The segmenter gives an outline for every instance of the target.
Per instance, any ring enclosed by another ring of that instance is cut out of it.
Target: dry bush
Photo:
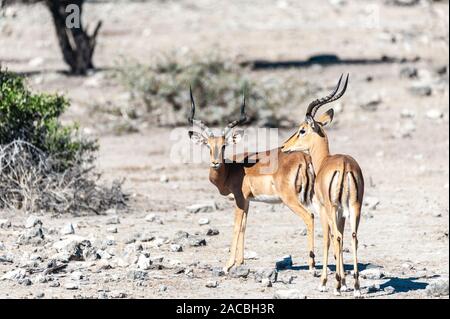
[[[298,80],[269,74],[262,74],[258,76],[250,76],[251,70],[238,64],[223,58],[218,54],[212,54],[198,56],[189,54],[181,56],[174,54],[163,55],[154,59],[150,65],[143,65],[139,63],[127,61],[122,61],[122,66],[116,74],[116,78],[122,83],[129,92],[131,97],[131,105],[127,108],[114,107],[109,109],[110,114],[118,114],[122,119],[120,127],[128,127],[133,132],[138,125],[132,125],[137,120],[142,120],[148,123],[155,123],[162,126],[186,125],[190,102],[188,86],[192,87],[198,109],[198,116],[208,125],[222,125],[234,119],[238,113],[244,90],[247,98],[247,112],[251,122],[255,122],[259,126],[274,127],[293,126],[289,116],[289,109],[296,107],[305,100],[311,90],[310,86]]]

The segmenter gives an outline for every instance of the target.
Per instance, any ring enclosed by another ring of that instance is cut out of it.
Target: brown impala
[[[331,155],[329,151],[329,143],[323,127],[332,122],[334,112],[332,108],[316,119],[315,114],[321,106],[339,99],[345,92],[348,82],[348,74],[345,81],[343,89],[337,94],[342,78],[342,74],[336,88],[330,95],[312,102],[308,107],[305,120],[300,125],[298,131],[285,142],[282,147],[282,152],[307,151],[311,156],[316,177],[314,188],[314,206],[319,210],[324,234],[324,258],[320,289],[324,292],[327,279],[328,252],[330,243],[330,229],[336,261],[336,294],[340,294],[340,290],[346,290],[343,257],[343,236],[346,217],[349,218],[352,232],[352,242],[354,265],[354,296],[360,296],[360,289],[357,264],[357,234],[360,218],[364,189],[364,182],[361,170],[357,162],[351,157],[347,155]]]
[[[244,238],[250,201],[275,202],[281,202],[288,206],[291,210],[303,219],[307,228],[309,259],[308,263],[311,271],[315,268],[314,253],[314,215],[307,211],[304,206],[311,203],[314,175],[312,170],[310,157],[302,152],[298,152],[289,154],[281,152],[280,148],[266,151],[261,153],[247,154],[242,155],[244,161],[232,162],[224,160],[225,147],[238,142],[244,131],[233,131],[234,127],[246,121],[245,104],[245,95],[242,103],[240,119],[229,123],[219,135],[214,135],[212,131],[200,121],[194,120],[195,110],[195,103],[191,92],[191,113],[188,122],[198,127],[202,132],[189,131],[189,135],[192,141],[198,144],[206,145],[210,151],[210,162],[209,179],[217,188],[221,195],[233,195],[235,202],[235,212],[234,229],[229,261],[226,263],[225,271],[244,263]],[[278,162],[277,168],[268,173],[274,155]]]

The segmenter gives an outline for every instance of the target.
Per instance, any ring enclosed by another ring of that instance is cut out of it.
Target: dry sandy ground
[[[431,7],[419,5],[409,8],[387,5],[382,1],[360,1],[339,5],[326,1],[258,1],[187,1],[141,3],[95,3],[86,6],[86,21],[102,18],[104,22],[95,59],[97,66],[106,69],[114,67],[121,55],[145,61],[152,55],[173,50],[189,50],[207,52],[218,47],[226,57],[239,60],[265,59],[274,61],[303,60],[317,53],[335,53],[346,63],[281,70],[254,71],[300,77],[329,89],[339,73],[351,72],[351,83],[329,135],[332,152],[349,153],[357,159],[364,171],[367,199],[380,201],[375,210],[365,206],[359,234],[361,270],[369,265],[381,267],[384,277],[378,280],[361,279],[365,298],[427,298],[425,287],[435,280],[448,279],[449,265],[449,134],[448,74],[437,76],[436,69],[448,65],[448,2]],[[45,264],[54,252],[50,246],[61,237],[57,231],[70,221],[76,225],[76,234],[91,239],[114,239],[115,244],[106,249],[114,256],[109,260],[70,262],[65,270],[52,276],[52,281],[42,283],[30,274],[31,286],[12,280],[0,281],[0,297],[43,297],[62,297],[201,298],[271,298],[278,289],[295,289],[309,298],[334,298],[332,291],[321,293],[316,289],[320,281],[306,270],[307,254],[302,222],[285,207],[262,204],[251,204],[245,249],[256,253],[259,258],[245,261],[251,270],[273,268],[277,259],[289,253],[294,259],[294,269],[279,272],[280,280],[271,287],[264,287],[252,278],[214,277],[211,268],[223,266],[227,258],[233,222],[232,204],[220,195],[208,180],[208,164],[184,164],[171,161],[171,129],[148,128],[137,134],[99,136],[101,148],[98,164],[106,181],[126,177],[125,188],[133,197],[129,213],[119,214],[120,224],[107,226],[110,216],[60,217],[39,216],[48,232],[48,245],[17,245],[16,241],[28,216],[24,213],[0,211],[0,219],[10,219],[12,227],[0,229],[0,255],[11,253],[14,263],[0,262],[0,276],[30,261],[30,254],[39,255]],[[124,102],[124,89],[100,72],[86,78],[68,77],[58,72],[64,69],[48,14],[42,6],[14,7],[15,17],[0,17],[0,62],[11,70],[30,74],[30,85],[39,90],[64,92],[73,100],[64,120],[78,120],[88,132],[99,134],[99,125],[89,114],[94,104]],[[116,257],[121,256],[130,237],[139,240],[138,234],[154,235],[157,239],[140,243],[151,257],[163,256],[164,270],[149,270],[147,280],[129,279],[133,266],[121,267],[115,263]],[[164,237],[171,239],[178,230],[201,234],[207,241],[207,246],[185,248],[183,252],[171,252],[169,244],[155,245]],[[410,93],[409,88],[416,80],[400,77],[400,70],[407,65],[419,69],[419,79],[432,87],[431,96],[418,96]],[[192,214],[186,212],[186,206],[212,199],[220,206],[215,212]],[[316,253],[319,270],[322,256],[321,226],[316,222]],[[365,110],[359,106],[372,99],[381,100],[374,112]],[[419,60],[407,63],[379,63],[385,55],[396,59]],[[149,212],[155,213],[163,223],[144,221]],[[207,228],[218,228],[220,235],[204,236]],[[218,288],[205,288],[209,280],[218,280]],[[305,105],[291,113],[301,119]],[[279,131],[280,142],[290,134],[290,130]],[[210,225],[198,226],[200,218],[209,218]],[[70,290],[64,285],[76,281],[78,289]],[[351,253],[345,252],[346,264],[351,265]],[[117,227],[118,234],[108,233],[108,227]],[[59,287],[51,287],[55,281],[61,282]],[[169,182],[161,182],[161,176],[166,176]],[[342,297],[353,297],[348,291]],[[180,141],[189,144],[188,137]],[[329,288],[333,285],[330,273]],[[347,239],[344,246],[351,248]]]

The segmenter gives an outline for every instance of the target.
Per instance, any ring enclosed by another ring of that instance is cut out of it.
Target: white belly
[[[250,201],[259,202],[272,203],[281,203],[282,201],[279,196],[273,195],[258,195],[251,198],[250,197]]]

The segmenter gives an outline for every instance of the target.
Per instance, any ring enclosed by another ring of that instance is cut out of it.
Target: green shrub
[[[42,151],[46,155],[58,160],[58,170],[64,170],[80,160],[89,162],[93,160],[93,152],[97,150],[97,145],[95,141],[86,140],[79,136],[77,126],[62,126],[58,119],[61,114],[65,111],[69,104],[63,96],[52,94],[34,94],[27,89],[23,78],[6,71],[0,70],[0,144],[8,144],[16,140],[26,141]]]
[[[93,163],[98,146],[96,141],[85,139],[79,134],[77,126],[63,126],[59,121],[59,117],[69,105],[64,97],[57,95],[31,93],[26,87],[24,79],[13,74],[0,69],[0,208],[22,209],[27,211],[48,212],[59,214],[67,212],[76,213],[94,212],[98,214],[111,208],[125,208],[127,197],[121,190],[121,182],[114,182],[110,188],[97,183],[100,176],[94,169]]]

